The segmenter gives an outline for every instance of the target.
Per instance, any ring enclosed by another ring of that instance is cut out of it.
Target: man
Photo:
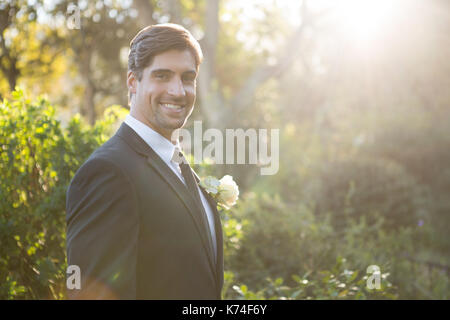
[[[132,41],[129,55],[127,84],[129,89],[130,113],[115,135],[92,154],[76,173],[67,192],[67,264],[79,266],[81,274],[81,289],[68,289],[68,297],[78,299],[220,299],[223,282],[223,261],[222,230],[215,201],[198,185],[198,177],[193,173],[179,149],[178,141],[172,141],[172,133],[183,126],[193,110],[196,94],[196,79],[202,58],[202,53],[199,44],[185,28],[173,24],[161,24],[147,27],[140,31]]]

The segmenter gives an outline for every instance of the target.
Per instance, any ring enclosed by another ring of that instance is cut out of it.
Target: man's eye
[[[166,80],[168,79],[168,75],[164,74],[157,74],[156,77],[157,79]]]
[[[195,81],[195,77],[185,77],[184,80],[186,82],[194,82]]]

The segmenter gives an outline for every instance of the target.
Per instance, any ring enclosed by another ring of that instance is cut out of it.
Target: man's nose
[[[168,94],[172,95],[173,96],[185,96],[186,94],[185,89],[183,85],[182,80],[177,78],[174,78],[169,84],[168,90]]]

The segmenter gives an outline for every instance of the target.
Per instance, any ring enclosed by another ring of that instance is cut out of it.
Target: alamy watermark
[[[371,290],[374,289],[381,289],[381,274],[379,266],[375,265],[371,265],[367,267],[366,272],[366,273],[371,274],[367,279],[366,284],[367,288]]]
[[[171,141],[179,139],[184,151],[189,152],[193,155],[195,164],[199,164],[207,159],[211,159],[216,164],[251,164],[259,166],[261,175],[273,175],[277,173],[279,169],[279,129],[260,129],[251,128],[246,130],[240,128],[236,129],[225,129],[225,133],[219,129],[213,128],[209,128],[203,132],[203,128],[202,121],[194,121],[193,138],[187,129],[178,129],[172,135]],[[203,143],[208,143],[205,148]]]
[[[68,28],[72,30],[75,29],[81,29],[81,21],[80,8],[76,5],[72,3],[70,3],[67,8],[67,12],[68,16],[67,17],[67,24],[66,22],[67,28]]]
[[[74,289],[81,289],[81,271],[79,266],[77,265],[69,265],[66,272],[67,274],[66,287],[71,290]]]

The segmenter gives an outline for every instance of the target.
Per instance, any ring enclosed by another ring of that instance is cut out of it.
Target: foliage
[[[295,286],[286,286],[282,278],[273,279],[267,278],[267,285],[262,289],[256,292],[250,291],[246,285],[236,286],[232,286],[235,293],[231,298],[248,300],[261,299],[299,300],[304,299],[308,300],[315,299],[353,299],[357,300],[368,299],[396,299],[397,297],[391,284],[388,280],[389,273],[380,274],[380,287],[371,289],[367,288],[368,276],[366,275],[362,276],[360,271],[354,271],[346,269],[348,265],[346,258],[338,257],[334,266],[329,270],[308,272],[301,277],[293,274],[292,278],[295,282]]]
[[[111,132],[111,126],[122,112],[116,106],[106,112],[104,120],[97,122],[94,127],[87,126],[81,121],[79,116],[75,116],[64,130],[55,116],[55,109],[42,97],[33,102],[25,98],[23,92],[19,90],[14,92],[12,101],[4,100],[0,107],[0,199],[0,237],[2,245],[0,251],[0,299],[58,299],[64,297],[66,261],[65,256],[65,193],[70,180],[77,169],[96,147],[105,141]]]
[[[228,253],[226,268],[234,273],[227,278],[234,283],[228,284],[225,295],[231,297],[235,296],[232,290],[233,285],[246,284],[250,293],[267,290],[267,279],[283,278],[289,288],[297,288],[293,275],[317,274],[317,270],[332,270],[338,257],[346,257],[350,269],[365,275],[368,265],[378,265],[383,273],[389,273],[392,284],[391,293],[401,298],[444,299],[450,295],[448,276],[448,252],[435,235],[440,226],[432,222],[435,194],[431,194],[429,186],[422,183],[398,162],[380,157],[370,159],[362,153],[353,152],[343,144],[340,145],[342,155],[336,154],[330,162],[328,154],[336,145],[329,145],[305,128],[288,127],[283,134],[280,148],[284,150],[279,174],[269,177],[255,179],[250,191],[244,194],[231,214],[233,219],[246,221],[239,243],[239,247]],[[295,143],[298,148],[288,148]],[[312,294],[313,299],[320,297]],[[293,166],[292,159],[297,159]]]
[[[272,197],[267,194],[248,193],[241,201],[236,209],[230,215],[239,222],[245,218],[245,223],[237,246],[226,252],[227,283],[224,289],[224,296],[228,298],[265,299],[273,298],[322,299],[344,298],[349,299],[390,299],[398,297],[404,299],[444,299],[449,296],[449,282],[445,269],[439,268],[430,269],[429,265],[408,258],[417,256],[418,249],[425,250],[416,243],[423,243],[430,230],[421,226],[409,227],[398,227],[394,231],[385,222],[383,217],[379,216],[374,223],[368,223],[365,216],[355,219],[348,218],[347,226],[338,230],[332,227],[330,215],[322,218],[313,214],[311,209],[304,205],[286,205],[279,196]],[[381,291],[367,290],[365,283],[367,277],[366,268],[371,265],[377,265],[380,269],[384,280],[388,281]],[[345,274],[355,274],[355,278],[348,279]],[[281,279],[274,282],[270,279]]]

